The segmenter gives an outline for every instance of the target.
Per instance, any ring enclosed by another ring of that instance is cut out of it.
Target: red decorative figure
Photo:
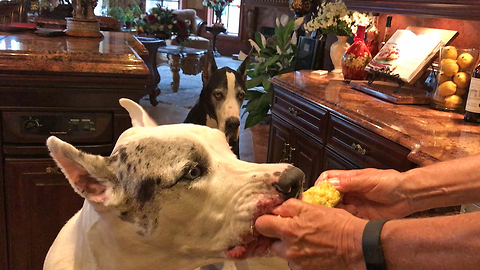
[[[343,75],[345,80],[365,80],[368,74],[368,72],[363,68],[368,64],[372,57],[364,41],[365,35],[365,26],[358,25],[356,35],[354,39],[354,43],[348,48],[343,56],[342,61],[342,69]]]

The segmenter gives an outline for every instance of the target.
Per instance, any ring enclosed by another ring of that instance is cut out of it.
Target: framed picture
[[[299,39],[297,49],[295,70],[303,70],[307,69],[310,70],[314,70],[323,69],[323,60],[324,56],[325,40],[323,39],[320,40],[304,36],[300,36]]]

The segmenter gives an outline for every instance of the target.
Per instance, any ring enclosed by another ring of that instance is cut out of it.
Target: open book
[[[426,33],[418,35],[409,30],[397,30],[391,37],[374,58],[367,65],[366,70],[372,72],[379,72],[393,76],[397,75],[402,80],[412,85],[423,73],[445,43],[438,35]]]

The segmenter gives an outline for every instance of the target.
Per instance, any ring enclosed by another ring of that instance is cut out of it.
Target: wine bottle
[[[381,44],[380,48],[384,46],[387,42],[390,37],[391,37],[390,28],[391,28],[392,16],[387,16],[386,19],[386,24],[384,34],[383,42]]]
[[[380,46],[378,23],[379,17],[379,13],[374,13],[373,16],[373,21],[371,26],[368,30],[366,34],[366,38],[365,42],[370,52],[372,57],[373,57],[378,53]]]
[[[466,113],[464,117],[464,121],[480,123],[480,63],[478,63],[472,74],[469,90],[466,102],[465,109]]]

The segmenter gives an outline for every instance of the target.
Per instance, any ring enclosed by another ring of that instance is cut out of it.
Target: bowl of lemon
[[[478,49],[458,48],[454,46],[445,46],[440,49],[439,64],[439,70],[436,79],[436,87],[432,97],[432,106],[436,109],[448,111],[463,111],[471,78],[472,72],[478,59],[479,53]]]

